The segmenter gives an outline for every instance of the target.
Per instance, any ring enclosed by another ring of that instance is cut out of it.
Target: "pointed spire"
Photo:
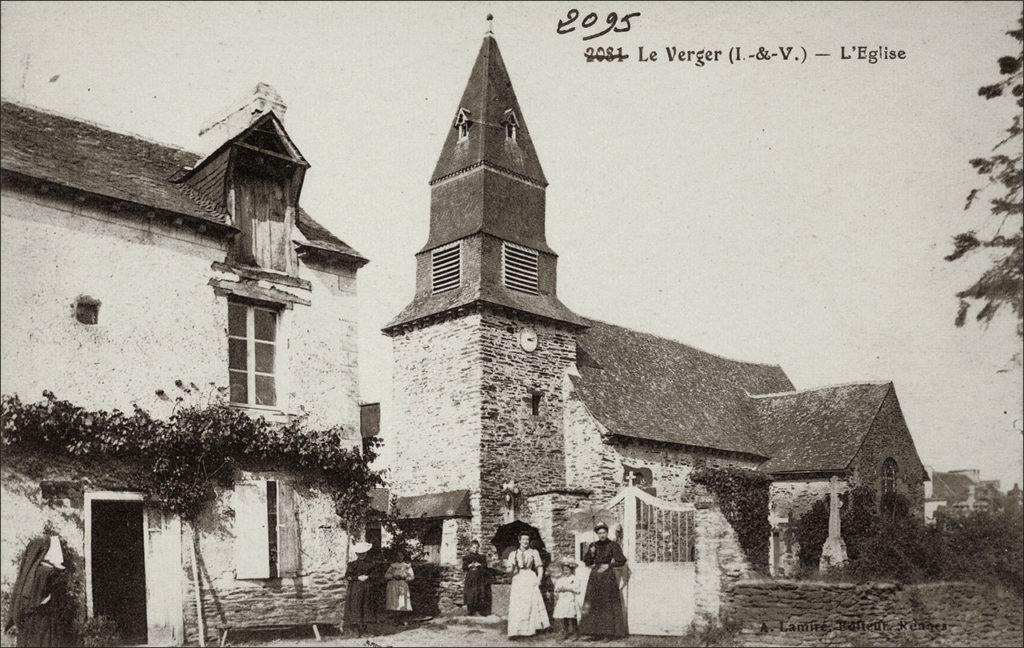
[[[496,41],[490,28],[492,18],[489,14],[489,25],[459,105],[453,108],[448,135],[431,179],[431,183],[482,163],[522,176],[542,185],[547,184],[524,117],[521,110]],[[468,128],[459,128],[463,118],[468,121]]]

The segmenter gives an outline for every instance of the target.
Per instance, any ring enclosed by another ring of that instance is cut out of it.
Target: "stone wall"
[[[399,495],[412,495],[463,489],[479,493],[479,465],[481,420],[480,314],[469,314],[443,320],[432,325],[411,329],[393,337],[393,394],[390,437],[395,448],[390,475],[390,488]],[[473,516],[479,516],[479,499],[473,498]]]
[[[19,279],[3,283],[0,293],[2,352],[0,372],[4,392],[30,402],[41,398],[44,389],[84,407],[130,411],[133,402],[159,416],[168,413],[173,403],[156,397],[155,390],[163,389],[174,396],[174,381],[194,382],[205,390],[209,384],[228,385],[227,302],[209,284],[211,279],[238,281],[234,273],[213,268],[226,259],[226,242],[195,230],[59,198],[24,192],[5,184],[0,209],[0,263],[3,275]],[[299,277],[310,282],[310,289],[274,284],[277,290],[294,293],[311,303],[282,310],[276,391],[284,414],[307,413],[315,427],[345,426],[358,444],[358,381],[355,270],[300,263]],[[98,324],[88,325],[77,322],[73,309],[80,295],[100,301]]]
[[[787,582],[763,580],[736,582],[726,593],[723,612],[739,623],[741,635],[736,640],[742,645],[827,646],[869,645],[1003,646],[1021,645],[1024,640],[1022,602],[1018,597],[969,583],[939,583],[912,585],[881,583],[858,584],[817,582]]]
[[[296,501],[300,562],[299,577],[242,581],[235,578],[235,538],[233,532],[232,489],[218,488],[216,500],[196,522],[198,543],[189,524],[182,524],[180,570],[163,576],[180,587],[186,641],[195,642],[198,636],[194,585],[190,548],[195,547],[202,594],[203,615],[208,638],[213,638],[221,625],[312,623],[316,621],[340,622],[343,609],[348,540],[328,497],[296,486]],[[15,580],[21,555],[29,539],[42,533],[47,524],[84,560],[75,569],[85,582],[85,493],[97,491],[130,491],[139,480],[131,468],[113,461],[80,461],[28,452],[5,450],[0,466],[0,520],[3,530],[0,548],[0,588],[8,594]],[[71,481],[70,497],[48,501],[44,500],[39,483],[44,480]],[[272,472],[259,476],[272,477]]]
[[[417,563],[413,565],[415,578],[410,584],[413,609],[416,614],[431,615],[457,615],[465,613],[463,596],[464,590],[464,578],[461,567]]]
[[[772,516],[788,518],[790,524],[794,523],[812,507],[815,502],[828,498],[830,491],[830,478],[822,478],[786,481],[772,481],[769,490],[769,511]],[[839,493],[846,493],[849,489],[849,485],[846,479],[839,479]]]
[[[859,450],[851,463],[854,485],[867,485],[880,494],[881,486],[882,465],[887,458],[891,457],[897,462],[897,491],[910,499],[912,513],[918,516],[924,516],[924,483],[925,469],[918,455],[908,428],[901,411],[894,389],[890,389],[881,406],[872,426]]]
[[[294,624],[321,622],[341,623],[344,609],[345,575],[349,557],[347,535],[334,511],[333,501],[320,493],[296,486],[296,503],[299,525],[299,575],[291,578],[256,579],[237,579],[235,575],[235,541],[231,526],[235,516],[231,490],[219,490],[215,501],[195,523],[199,531],[196,555],[202,594],[203,615],[208,637],[215,636],[217,628],[227,626]],[[189,545],[195,541],[187,525],[183,532],[183,570],[186,575],[185,628],[187,641],[193,641],[198,637]],[[276,478],[273,473],[254,475],[263,478]]]
[[[564,373],[575,361],[575,335],[563,326],[487,312],[481,318],[481,353],[482,427],[479,471],[480,477],[481,537],[490,538],[502,522],[501,515],[504,503],[501,485],[513,479],[525,495],[565,488],[564,457],[561,429],[563,401],[561,388]],[[527,324],[537,331],[539,343],[535,351],[529,354],[521,348],[518,337],[520,329]],[[535,393],[540,395],[539,413],[533,416],[531,398]]]

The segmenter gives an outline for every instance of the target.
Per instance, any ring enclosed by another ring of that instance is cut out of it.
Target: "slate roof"
[[[470,498],[470,490],[455,490],[451,491],[412,496],[398,497],[397,506],[399,517],[406,519],[434,519],[458,517],[471,517]]]
[[[480,163],[486,163],[529,178],[543,185],[546,181],[532,140],[495,39],[489,34],[484,38],[459,105],[460,109],[468,110],[471,124],[467,138],[460,142],[457,129],[454,125],[455,111],[452,124],[431,178],[431,182]],[[515,144],[507,142],[504,123],[505,114],[508,109],[514,110],[518,123],[517,137]]]
[[[170,178],[180,176],[182,169],[198,164],[200,155],[176,147],[151,141],[137,136],[115,132],[95,124],[3,100],[0,118],[0,164],[3,170],[101,196],[226,226],[230,219],[224,207],[203,199],[185,185],[172,182]],[[365,258],[326,229],[300,207],[296,226],[313,247],[349,256],[355,261],[365,262]]]
[[[964,474],[951,472],[937,472],[932,473],[932,500],[944,500],[950,504],[966,501],[969,497],[970,487],[973,482],[970,477]]]
[[[415,296],[411,302],[382,329],[386,334],[390,334],[398,327],[463,306],[480,303],[509,308],[556,321],[569,323],[579,327],[586,326],[586,320],[575,314],[559,300],[556,295],[542,293],[535,295],[509,289],[500,284],[482,284],[478,281],[474,282],[466,281],[460,288],[442,293]]]
[[[892,383],[887,382],[843,385],[786,393],[757,396],[752,398],[762,439],[771,458],[761,469],[774,474],[788,472],[837,471],[845,469],[859,449],[881,407],[883,401],[892,389]]]
[[[743,453],[767,457],[767,449],[756,434],[752,405],[746,394],[793,390],[793,385],[779,366],[745,362],[724,358],[669,339],[590,319],[590,328],[579,336],[579,376],[572,376],[574,387],[591,414],[613,435]]]

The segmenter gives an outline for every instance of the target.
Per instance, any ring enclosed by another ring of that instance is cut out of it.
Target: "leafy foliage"
[[[841,532],[847,548],[848,557],[853,559],[861,555],[864,542],[877,533],[881,522],[874,490],[864,486],[860,486],[840,495],[840,516]],[[795,539],[800,544],[799,557],[801,566],[808,571],[816,571],[819,563],[822,547],[828,535],[828,527],[830,512],[829,497],[817,500],[808,511],[795,522],[794,529]]]
[[[946,261],[955,261],[978,250],[988,250],[993,253],[992,265],[969,287],[957,293],[960,303],[955,325],[963,326],[973,305],[980,305],[974,319],[986,323],[990,322],[1002,306],[1009,306],[1018,319],[1017,334],[1024,338],[1024,231],[1024,168],[1022,164],[1022,114],[1015,114],[1005,137],[994,146],[992,156],[969,160],[973,168],[988,181],[984,186],[973,189],[968,195],[964,210],[970,209],[980,195],[990,190],[996,194],[989,198],[989,212],[1000,219],[1000,225],[992,236],[980,237],[974,229],[956,235],[953,240],[953,251],[946,257]],[[998,62],[1001,79],[993,84],[981,87],[977,93],[986,99],[1008,96],[1019,107],[1024,107],[1024,85],[1022,81],[1024,62],[1024,51],[1018,50],[1017,55],[999,57]],[[1021,27],[1006,33],[1024,47],[1024,15],[1018,20]],[[1015,358],[1020,362],[1019,351]]]
[[[734,468],[720,468],[700,467],[691,472],[691,480],[696,484],[702,485],[717,498],[721,511],[737,534],[741,546],[754,568],[763,571],[768,568],[768,538],[772,532],[768,517],[769,488],[770,480],[765,474],[758,471]]]
[[[237,468],[267,466],[296,473],[308,486],[317,488],[333,498],[338,515],[346,522],[359,523],[368,507],[370,489],[383,484],[382,476],[369,467],[375,457],[375,444],[364,453],[349,447],[344,429],[337,427],[324,430],[310,430],[301,417],[284,424],[271,423],[262,417],[256,419],[216,398],[186,404],[186,397],[197,397],[198,387],[177,382],[183,395],[176,398],[177,404],[168,419],[157,419],[136,405],[130,415],[118,410],[89,411],[44,391],[44,401],[26,404],[15,395],[3,395],[0,446],[29,448],[78,458],[105,457],[139,465],[139,486],[155,504],[192,521],[214,497],[214,485],[229,486]]]
[[[965,580],[998,584],[1020,595],[1024,593],[1024,518],[1020,509],[1009,507],[999,513],[975,512],[964,515],[937,515],[937,523],[932,526],[909,514],[905,501],[895,498],[887,509],[884,499],[881,507],[877,506],[871,489],[859,487],[842,496],[841,527],[849,558],[848,563],[830,576],[858,581],[883,580],[910,582],[943,580],[954,581]],[[795,525],[796,540],[800,543],[800,560],[805,574],[818,578],[817,567],[822,545],[828,533],[828,500],[822,498]]]

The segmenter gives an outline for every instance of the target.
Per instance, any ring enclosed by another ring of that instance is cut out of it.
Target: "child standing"
[[[579,587],[575,572],[576,562],[564,558],[561,562],[561,574],[554,579],[555,603],[553,617],[558,620],[562,628],[563,639],[567,639],[576,634],[579,611],[578,599]]]
[[[406,625],[403,615],[412,611],[411,597],[408,582],[414,580],[414,575],[412,567],[404,553],[400,553],[386,571],[385,578],[387,582],[386,597],[386,607],[392,614],[394,621],[402,626]]]

